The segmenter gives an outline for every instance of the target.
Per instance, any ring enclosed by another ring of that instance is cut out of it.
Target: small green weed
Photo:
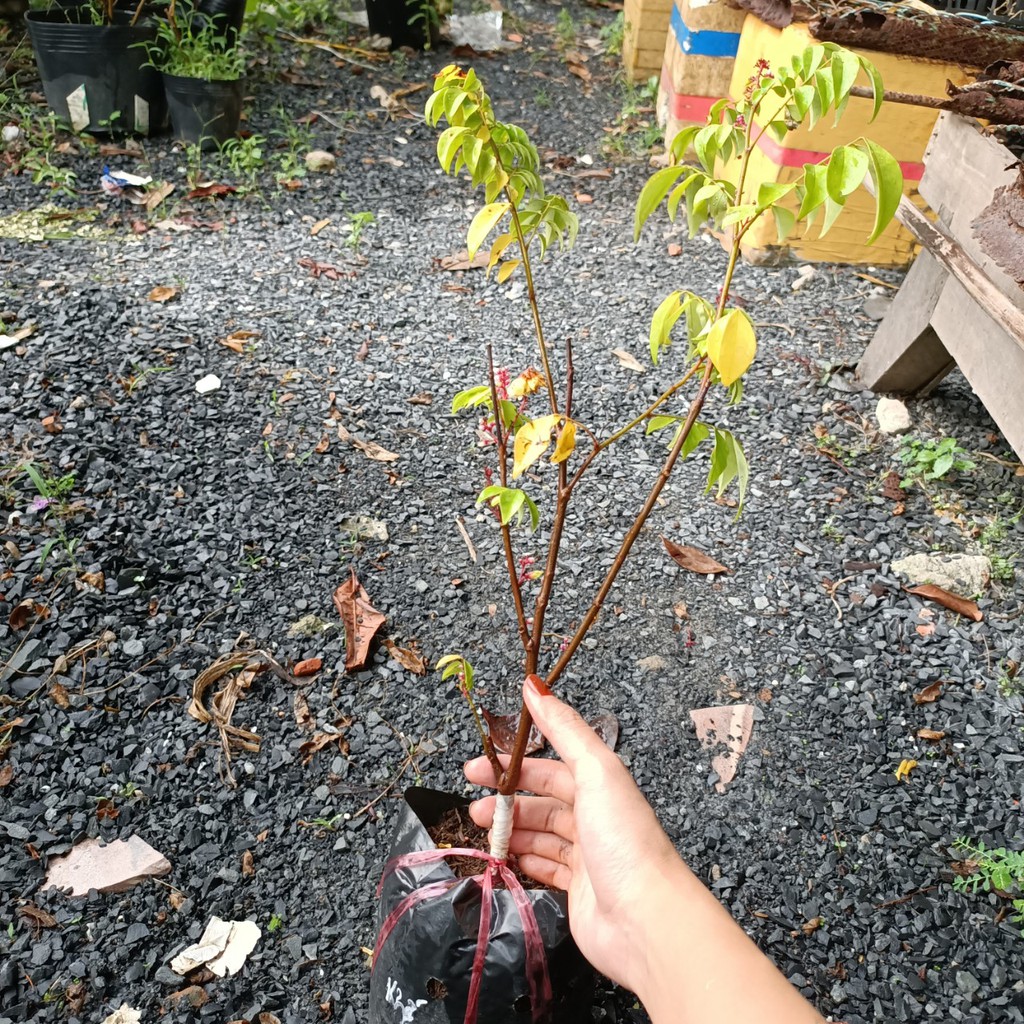
[[[831,540],[837,544],[841,544],[845,536],[843,532],[839,527],[835,525],[834,518],[830,516],[821,527],[820,532],[821,536]]]
[[[363,233],[367,227],[375,222],[375,217],[373,213],[368,211],[361,211],[348,216],[349,233],[345,241],[346,246],[357,251],[361,242]]]
[[[142,367],[137,364],[133,364],[133,371],[131,375],[120,378],[118,382],[129,396],[133,395],[135,391],[145,384],[149,378],[159,374],[172,371],[174,367],[165,365],[160,366]]]
[[[1022,926],[1021,933],[1024,937],[1024,863],[1024,851],[1009,851],[1005,848],[989,849],[981,840],[976,844],[961,836],[954,844],[954,849],[965,856],[967,863],[973,869],[971,874],[956,877],[953,883],[955,891],[975,894],[979,891],[1009,893],[1015,913],[1013,921]]]
[[[900,461],[904,467],[905,476],[900,485],[906,488],[916,481],[931,481],[945,479],[951,472],[964,472],[974,468],[975,464],[965,457],[968,453],[959,446],[955,438],[947,437],[938,442],[913,439],[905,440],[899,454]]]
[[[602,28],[598,34],[604,48],[604,52],[607,56],[616,57],[622,55],[625,35],[625,16],[623,11],[619,11],[611,22]]]
[[[568,9],[562,8],[555,21],[554,30],[558,49],[563,51],[573,48],[576,44],[577,34],[576,23]]]
[[[1020,696],[1024,697],[1024,678],[1019,677],[1019,663],[1008,659],[1000,667],[1000,675],[997,683],[1000,694],[1005,698]]]
[[[276,913],[271,915],[267,927],[268,932],[275,933],[281,930],[284,925],[284,919]]]
[[[265,166],[264,149],[268,140],[263,136],[256,133],[246,138],[235,138],[227,140],[221,148],[222,156],[228,169],[234,174],[244,178],[250,182],[254,181],[258,172]]]

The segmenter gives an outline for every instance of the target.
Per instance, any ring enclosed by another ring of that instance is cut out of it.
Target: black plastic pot
[[[432,6],[434,0],[366,0],[366,6],[369,31],[374,34],[391,38],[390,48],[394,50],[404,46],[419,50],[435,46],[439,39],[438,18],[425,9],[428,4]]]
[[[174,138],[187,143],[199,143],[204,150],[212,149],[236,135],[240,119],[244,92],[244,80],[205,80],[165,74],[163,78]]]
[[[446,892],[412,907],[400,919],[374,960],[370,994],[370,1024],[389,1024],[401,1020],[415,1020],[415,1024],[463,1024],[480,919],[481,889],[478,880],[466,877]],[[510,892],[497,888],[492,895],[493,910],[478,1009],[478,1024],[525,1024],[533,1020],[521,920]],[[591,1021],[594,974],[570,936],[566,893],[541,889],[527,891],[543,942],[554,997],[544,1019],[552,1024],[584,1024]],[[426,788],[407,789],[391,844],[390,857],[435,848],[427,830],[452,808],[466,808],[468,800]],[[455,877],[444,860],[420,866],[399,868],[385,879],[378,909],[378,929],[406,896],[428,884]]]
[[[242,26],[246,5],[246,0],[197,0],[195,11],[203,18],[208,19],[214,26],[218,35],[224,38],[229,49],[234,47]]]
[[[100,134],[135,133],[145,135],[161,130],[167,123],[167,109],[160,73],[146,63],[148,55],[143,43],[155,40],[156,30],[152,23],[129,24],[131,13],[117,10],[113,25],[98,25],[79,23],[81,12],[76,7],[27,12],[25,18],[48,105],[58,116],[70,122],[74,130]]]

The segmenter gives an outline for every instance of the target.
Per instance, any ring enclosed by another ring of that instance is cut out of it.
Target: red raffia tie
[[[481,911],[464,1024],[476,1024],[480,992],[492,917],[492,897],[495,873],[504,882],[519,912],[523,929],[527,977],[534,1024],[541,1022],[553,997],[540,930],[529,897],[506,862],[481,851],[467,848],[453,848],[420,851],[393,858],[385,866],[377,891],[379,899],[386,878],[397,869],[428,864],[454,856],[468,857],[484,861],[487,867],[481,874],[473,877],[481,886]],[[402,899],[383,923],[374,948],[374,966],[386,941],[402,916],[415,905],[446,893],[458,883],[459,879],[446,879],[417,889]]]

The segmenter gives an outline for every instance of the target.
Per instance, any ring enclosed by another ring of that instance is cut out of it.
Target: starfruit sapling
[[[868,139],[835,148],[821,164],[807,164],[796,182],[747,185],[751,157],[765,133],[779,139],[805,122],[811,125],[830,114],[840,118],[859,75],[865,75],[873,90],[875,115],[882,100],[882,83],[871,62],[830,43],[809,47],[775,71],[759,60],[741,100],[716,103],[706,125],[686,129],[674,140],[672,165],[654,173],[639,195],[635,224],[637,238],[650,215],[665,201],[671,219],[683,208],[691,237],[709,220],[728,236],[728,259],[721,287],[714,302],[685,289],[670,293],[654,311],[649,336],[652,361],[660,366],[678,325],[684,324],[688,345],[682,373],[641,413],[603,439],[575,417],[573,407],[574,368],[571,341],[566,341],[557,378],[554,358],[544,332],[535,285],[535,267],[552,247],[569,248],[577,238],[578,222],[564,198],[546,193],[537,151],[521,128],[500,122],[476,73],[450,64],[438,74],[424,114],[429,125],[447,124],[437,141],[437,158],[447,175],[467,175],[485,201],[468,226],[467,247],[471,258],[490,241],[487,269],[500,282],[522,274],[536,341],[539,368],[528,367],[517,377],[496,365],[489,345],[486,381],[459,392],[452,402],[453,414],[469,409],[484,414],[480,436],[496,453],[477,502],[492,509],[498,521],[522,654],[521,674],[542,673],[549,687],[558,680],[598,616],[607,595],[676,465],[706,441],[711,442],[706,492],[737,484],[741,511],[750,471],[741,445],[729,430],[699,420],[711,391],[720,385],[729,404],[740,401],[744,377],[758,352],[755,325],[744,311],[728,304],[744,236],[763,216],[773,216],[780,240],[821,211],[826,232],[852,192],[870,177],[877,197],[873,239],[892,218],[902,191],[902,176],[893,157]],[[625,513],[627,528],[615,557],[574,631],[556,647],[545,646],[545,624],[554,587],[567,512],[577,485],[604,452],[642,425],[647,434],[671,431],[667,454],[640,507]],[[451,654],[437,663],[444,679],[458,677],[494,772],[499,795],[491,843],[492,856],[505,857],[520,767],[533,722],[523,706],[508,766],[503,766],[471,695],[473,668],[461,654]],[[546,550],[530,615],[513,529],[536,531],[543,520],[547,526]],[[543,509],[525,489],[546,473],[553,484],[550,505]],[[720,175],[719,164],[729,160],[739,167],[734,180]],[[692,147],[697,163],[680,162]]]

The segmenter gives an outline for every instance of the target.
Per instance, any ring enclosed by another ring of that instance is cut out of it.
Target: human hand
[[[551,695],[539,677],[530,676],[524,687],[525,701],[538,727],[563,760],[524,759],[519,787],[537,795],[517,797],[510,852],[518,856],[521,870],[539,882],[568,891],[571,932],[584,956],[603,974],[634,991],[641,991],[647,970],[648,924],[664,905],[665,889],[675,895],[690,881],[703,891],[679,857],[625,766],[574,710]],[[483,756],[465,765],[468,780],[483,785],[494,785],[493,769]],[[490,796],[471,805],[470,814],[482,828],[492,825],[495,800]]]

